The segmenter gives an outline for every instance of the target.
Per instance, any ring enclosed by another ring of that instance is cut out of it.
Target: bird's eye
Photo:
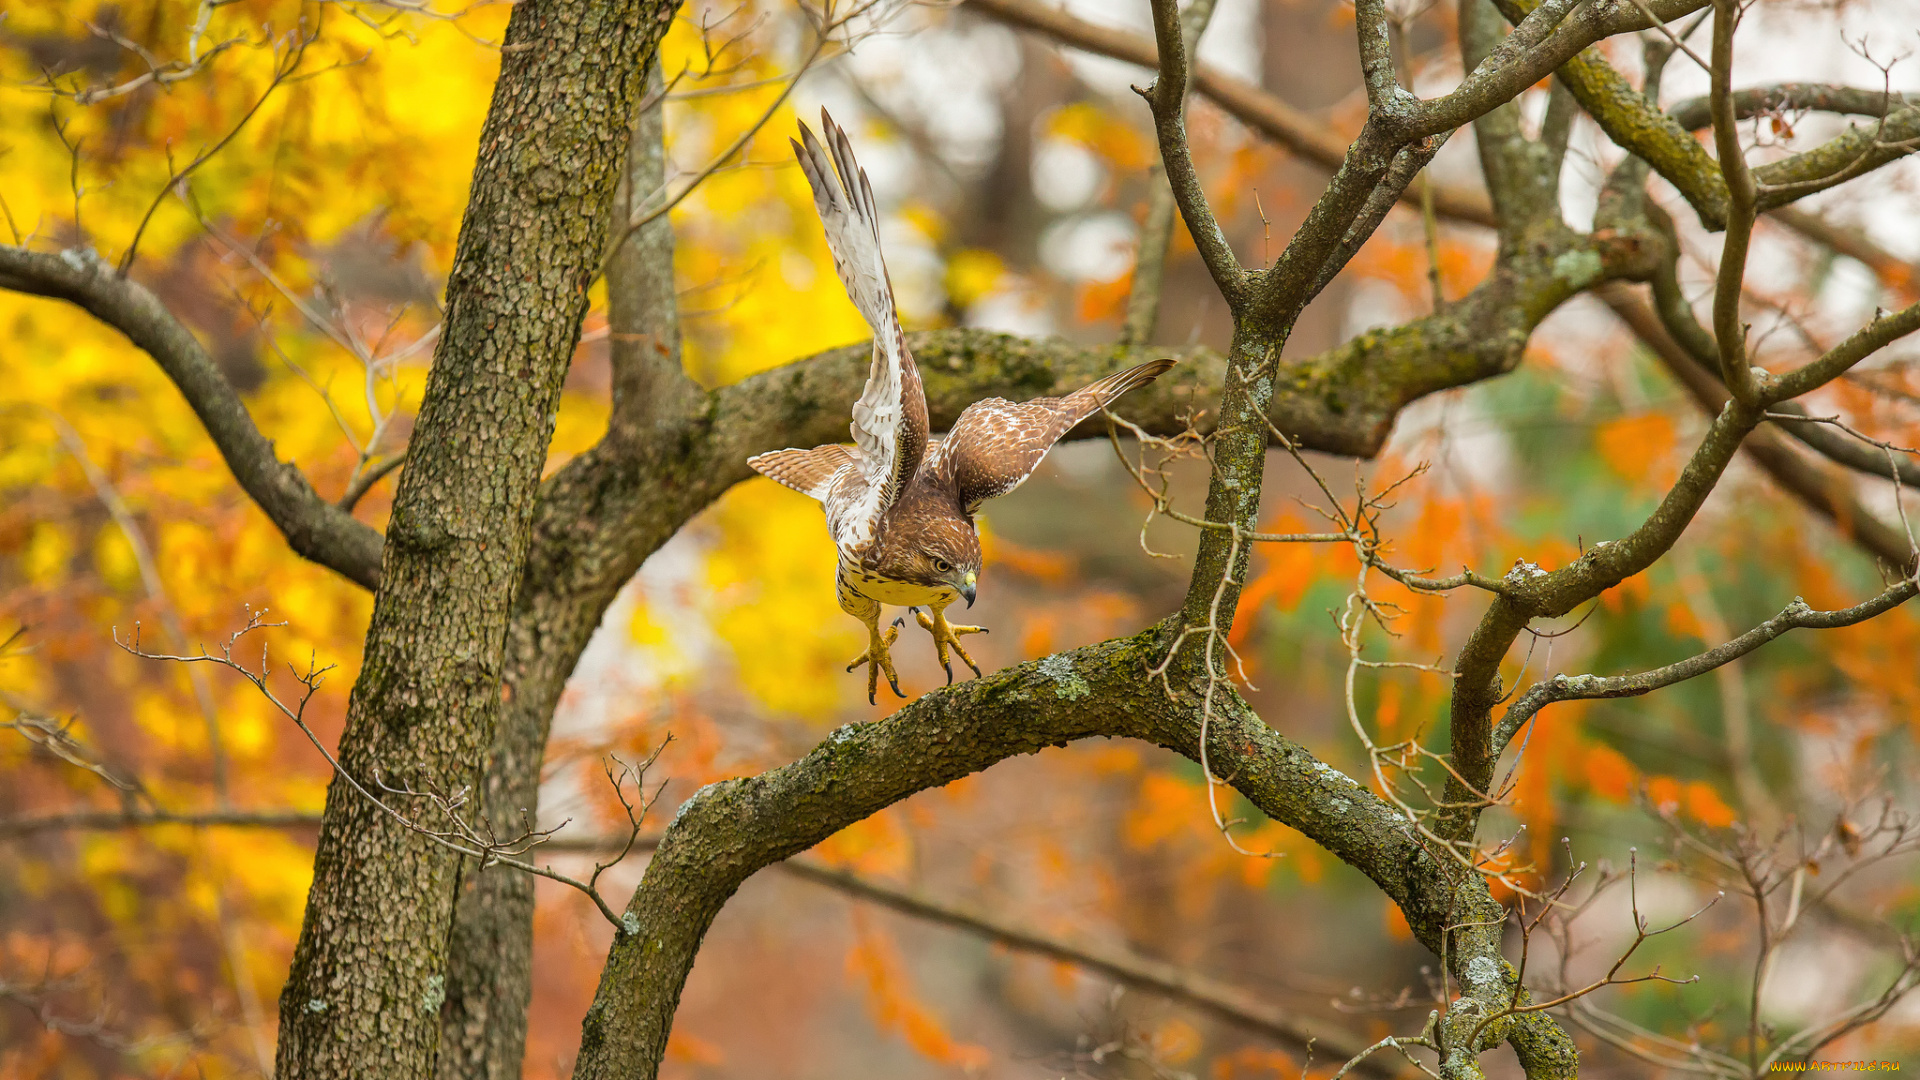
[[[937,573],[947,573],[951,568],[950,564],[945,560],[935,556],[932,563]]]

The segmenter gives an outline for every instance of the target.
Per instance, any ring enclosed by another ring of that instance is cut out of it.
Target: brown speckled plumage
[[[1170,359],[1156,360],[1110,376],[1065,396],[1016,403],[997,398],[976,402],[961,413],[944,439],[930,445],[927,408],[919,374],[905,343],[879,245],[878,216],[870,186],[843,131],[822,111],[824,146],[803,123],[795,151],[808,178],[837,268],[852,301],[875,331],[869,382],[853,408],[853,444],[775,451],[749,459],[750,466],[778,482],[821,501],[840,559],[836,585],[841,607],[870,626],[875,653],[893,677],[877,627],[880,604],[927,607],[943,663],[950,643],[942,610],[962,596],[971,604],[980,567],[980,547],[972,516],[984,501],[1012,492],[1030,476],[1050,447],[1081,420],[1173,366]]]

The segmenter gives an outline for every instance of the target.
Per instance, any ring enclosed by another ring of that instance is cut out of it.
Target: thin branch
[[[1716,279],[1712,322],[1718,346],[1722,379],[1738,401],[1751,406],[1759,402],[1760,391],[1746,351],[1745,327],[1740,318],[1741,294],[1755,214],[1756,188],[1739,140],[1732,100],[1733,39],[1739,16],[1738,0],[1714,0],[1711,82],[1713,132],[1720,170],[1729,194],[1726,232]]]
[[[673,195],[650,199],[637,209],[611,239],[601,265],[602,274],[631,236],[642,227],[670,212],[692,194],[694,190],[744,149],[785,102],[803,75],[809,71],[830,43],[828,32],[842,23],[837,21],[817,36],[812,47],[800,64],[786,79],[778,94],[755,121],[739,134],[731,144],[718,153]]]
[[[1343,1058],[1363,1056],[1367,1052],[1356,1036],[1276,1008],[1262,997],[1188,969],[1143,956],[1123,947],[1069,940],[1037,931],[1029,925],[814,861],[795,858],[777,864],[784,872],[909,916],[967,932],[1013,950],[1071,964],[1121,983],[1192,1007],[1228,1023],[1290,1045],[1322,1047]],[[1379,1077],[1395,1076],[1398,1070],[1370,1062],[1361,1070]]]
[[[163,626],[177,649],[186,647],[186,632],[160,573],[156,560],[133,513],[103,470],[94,462],[78,432],[59,414],[48,409],[46,414],[68,452],[80,466],[98,498],[129,545],[148,598],[156,607]],[[224,808],[229,800],[229,761],[218,713],[209,687],[199,671],[191,668],[186,674],[206,730],[212,787],[216,804]]]
[[[0,837],[24,837],[46,832],[77,831],[113,831],[172,825],[200,828],[225,827],[248,828],[306,828],[320,825],[323,815],[318,812],[290,810],[252,810],[234,809],[202,811],[139,810],[128,809],[71,811],[0,818]]]
[[[1524,722],[1548,704],[1570,700],[1635,697],[1702,675],[1741,657],[1794,629],[1832,629],[1858,624],[1899,606],[1920,592],[1920,580],[1909,576],[1877,595],[1852,607],[1830,611],[1815,610],[1798,597],[1777,615],[1723,644],[1679,662],[1640,673],[1611,677],[1559,674],[1547,681],[1535,684],[1508,709],[1497,730],[1495,745],[1503,748]]]
[[[1920,329],[1920,302],[1893,313],[1877,312],[1873,320],[1813,362],[1779,377],[1768,386],[1764,399],[1768,406],[1811,392],[1840,376],[1887,345]]]
[[[1742,445],[1742,452],[1762,467],[1773,480],[1807,508],[1829,519],[1841,532],[1870,553],[1890,565],[1899,566],[1910,558],[1908,540],[1883,522],[1852,493],[1851,486],[1821,470],[1803,454],[1795,451],[1778,433],[1764,428],[1752,432]],[[1693,348],[1680,344],[1650,307],[1623,287],[1605,287],[1596,293],[1689,393],[1705,415],[1717,416],[1728,400],[1724,387],[1706,367],[1696,361]]]
[[[1152,8],[1158,58],[1158,76],[1149,88],[1134,88],[1151,106],[1165,177],[1202,259],[1220,292],[1236,310],[1247,289],[1247,279],[1211,209],[1197,175],[1188,143],[1185,109],[1190,63],[1176,0],[1153,0]]]
[[[1174,194],[1162,165],[1156,162],[1148,174],[1148,209],[1141,231],[1120,343],[1129,347],[1145,346],[1151,339],[1156,324],[1166,261],[1169,252],[1177,207]],[[1187,62],[1190,68],[1200,39],[1211,20],[1216,6],[1214,0],[1193,0],[1181,17]]]
[[[192,408],[241,487],[280,530],[297,554],[334,570],[370,590],[378,581],[383,540],[380,533],[319,498],[304,474],[295,465],[278,460],[272,442],[261,433],[235,389],[194,334],[147,287],[116,273],[89,249],[71,249],[54,255],[0,244],[0,288],[69,301],[125,335],[160,366]]]
[[[1344,159],[1349,140],[1265,90],[1204,63],[1191,68],[1192,92],[1208,99],[1239,122],[1311,162],[1331,171],[1338,168]],[[1074,48],[1152,69],[1159,66],[1154,38],[1089,22],[1041,0],[968,0],[966,7],[1005,23],[1041,34]],[[1493,227],[1496,221],[1485,194],[1470,189],[1436,185],[1432,194],[1436,212],[1451,221]],[[1417,196],[1407,196],[1402,202],[1417,209]]]
[[[174,171],[158,191],[142,216],[118,264],[117,273],[124,278],[130,270],[146,227],[167,195],[177,190],[197,169],[223,150],[243,129],[279,88],[295,75],[307,47],[315,38],[299,31],[292,34],[284,56],[276,56],[273,74],[266,88],[235,124],[217,141],[201,150],[187,165]]]
[[[350,513],[361,498],[384,478],[402,466],[406,461],[407,453],[403,450],[362,471],[350,484],[335,505],[341,510]]]
[[[114,640],[125,651],[144,659],[186,663],[208,663],[233,670],[247,680],[275,710],[295,725],[341,779],[366,800],[405,829],[455,853],[478,860],[482,870],[498,864],[566,885],[586,895],[617,930],[628,930],[628,924],[616,914],[596,887],[600,875],[611,863],[598,865],[585,883],[546,866],[537,866],[516,857],[544,843],[555,830],[528,829],[504,841],[493,834],[491,823],[471,824],[459,815],[470,795],[466,788],[452,794],[390,786],[377,774],[369,778],[374,786],[388,793],[423,800],[449,823],[444,829],[423,825],[380,798],[362,780],[346,770],[306,722],[305,710],[333,667],[310,662],[304,671],[289,664],[289,670],[304,689],[298,701],[288,704],[271,691],[265,646],[257,671],[233,658],[233,647],[248,634],[275,625],[264,622],[265,612],[249,610],[246,624],[226,640],[220,654],[174,655],[145,652],[140,646],[137,623],[132,641]],[[632,828],[629,841],[637,837],[645,814],[659,794],[644,798],[636,809],[616,783],[616,790],[627,808]],[[638,767],[636,779],[644,779],[644,773],[665,747],[665,741]],[[627,766],[622,776],[635,776],[637,771]]]

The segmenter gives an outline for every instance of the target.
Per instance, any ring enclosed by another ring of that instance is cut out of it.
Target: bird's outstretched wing
[[[851,428],[864,487],[841,519],[848,535],[835,537],[844,545],[860,545],[874,536],[880,518],[903,491],[921,464],[928,440],[928,414],[922,384],[899,323],[879,240],[879,220],[870,184],[855,159],[847,136],[822,110],[824,146],[803,123],[794,149],[811,187],[837,269],[849,296],[874,331],[872,363],[864,391],[853,407]]]
[[[952,486],[966,512],[971,515],[984,501],[1010,493],[1030,476],[1052,445],[1078,423],[1131,390],[1148,383],[1173,366],[1173,359],[1158,359],[1115,374],[1065,396],[1014,403],[996,397],[971,404],[957,418],[950,432],[933,450],[928,468]]]
[[[784,486],[826,503],[847,472],[858,470],[859,458],[858,452],[842,445],[831,444],[809,449],[787,449],[769,452],[748,459],[749,466]]]

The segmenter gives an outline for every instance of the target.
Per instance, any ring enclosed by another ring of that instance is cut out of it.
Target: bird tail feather
[[[1078,391],[1076,396],[1085,395],[1095,400],[1090,411],[1101,408],[1129,392],[1152,381],[1175,365],[1176,361],[1170,358],[1160,358],[1108,376]]]

